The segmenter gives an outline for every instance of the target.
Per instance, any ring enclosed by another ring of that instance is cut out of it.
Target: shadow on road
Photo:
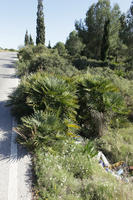
[[[2,160],[6,159],[8,161],[13,161],[18,160],[22,158],[26,155],[27,155],[27,152],[25,148],[18,144],[17,145],[17,158],[15,155],[14,158],[11,154],[11,137],[12,133],[13,119],[11,115],[11,110],[10,108],[5,105],[7,105],[7,101],[0,101],[0,160]]]
[[[12,58],[16,60],[13,61],[11,57],[11,59],[6,59],[2,58],[2,60],[0,57],[0,62],[6,62],[4,61],[12,63],[16,63],[17,58],[16,57]]]
[[[10,60],[10,64],[3,64],[3,67],[8,68],[15,68],[15,64],[16,62],[11,61],[13,62],[11,62]]]
[[[10,79],[14,79],[18,77],[16,75],[8,74],[4,75],[6,74],[0,74],[0,78]]]
[[[0,165],[2,160],[3,161],[10,164],[17,162],[18,166],[19,176],[24,176],[24,180],[26,184],[26,187],[30,187],[31,188],[33,172],[32,173],[32,168],[31,164],[30,157],[28,159],[27,155],[28,155],[27,151],[23,146],[16,143],[15,143],[17,146],[17,155],[11,155],[11,146],[12,128],[13,121],[12,118],[10,108],[6,106],[7,101],[0,101]]]

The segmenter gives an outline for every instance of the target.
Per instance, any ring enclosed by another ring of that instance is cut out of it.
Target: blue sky
[[[28,29],[35,41],[36,35],[36,18],[37,4],[37,0],[5,0],[1,1],[0,8],[0,47],[7,48],[17,48],[22,45],[23,45],[24,41],[24,36],[27,28]],[[84,19],[86,12],[92,3],[96,3],[98,0],[44,0],[45,26],[46,24],[46,45],[50,39],[52,45],[59,41],[65,42],[66,39],[71,31],[74,30],[74,24],[75,20]],[[111,0],[111,4],[118,3],[120,7],[122,12],[126,12],[129,8],[132,0]]]

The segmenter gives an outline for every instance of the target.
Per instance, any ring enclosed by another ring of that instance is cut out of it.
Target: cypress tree
[[[45,42],[45,29],[44,20],[43,5],[43,0],[38,0],[37,16],[37,25],[36,30],[37,34],[36,41],[37,46],[39,44],[43,44],[44,46]]]
[[[105,21],[104,29],[103,40],[102,38],[101,52],[101,60],[103,60],[104,61],[107,57],[110,44],[109,39],[109,31],[110,23],[110,19],[109,19]]]
[[[30,45],[34,45],[34,44],[31,34],[29,37],[29,43]]]
[[[26,29],[26,32],[24,42],[24,43],[26,47],[29,43],[29,39],[28,32]]]
[[[49,40],[48,48],[51,49],[51,44]]]

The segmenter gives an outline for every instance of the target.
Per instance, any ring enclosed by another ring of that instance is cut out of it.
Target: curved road
[[[30,163],[31,165],[30,157],[23,148],[15,143],[15,139],[16,135],[13,131],[13,127],[15,124],[10,112],[10,108],[5,106],[6,102],[8,99],[8,95],[17,87],[19,80],[16,78],[15,73],[15,67],[14,65],[17,59],[17,54],[14,52],[0,52],[0,200],[31,200],[31,179],[30,181],[31,176]]]

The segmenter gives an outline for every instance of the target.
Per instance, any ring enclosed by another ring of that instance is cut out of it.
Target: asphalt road
[[[12,117],[10,112],[10,108],[5,106],[8,99],[8,95],[16,88],[19,82],[18,78],[16,78],[15,73],[15,65],[14,65],[17,59],[16,53],[8,52],[0,52],[0,200],[30,200],[32,199],[31,194],[31,167],[30,169],[31,162],[30,155],[27,154],[26,150],[15,142],[16,135],[13,130],[13,128],[15,124],[13,117]]]

